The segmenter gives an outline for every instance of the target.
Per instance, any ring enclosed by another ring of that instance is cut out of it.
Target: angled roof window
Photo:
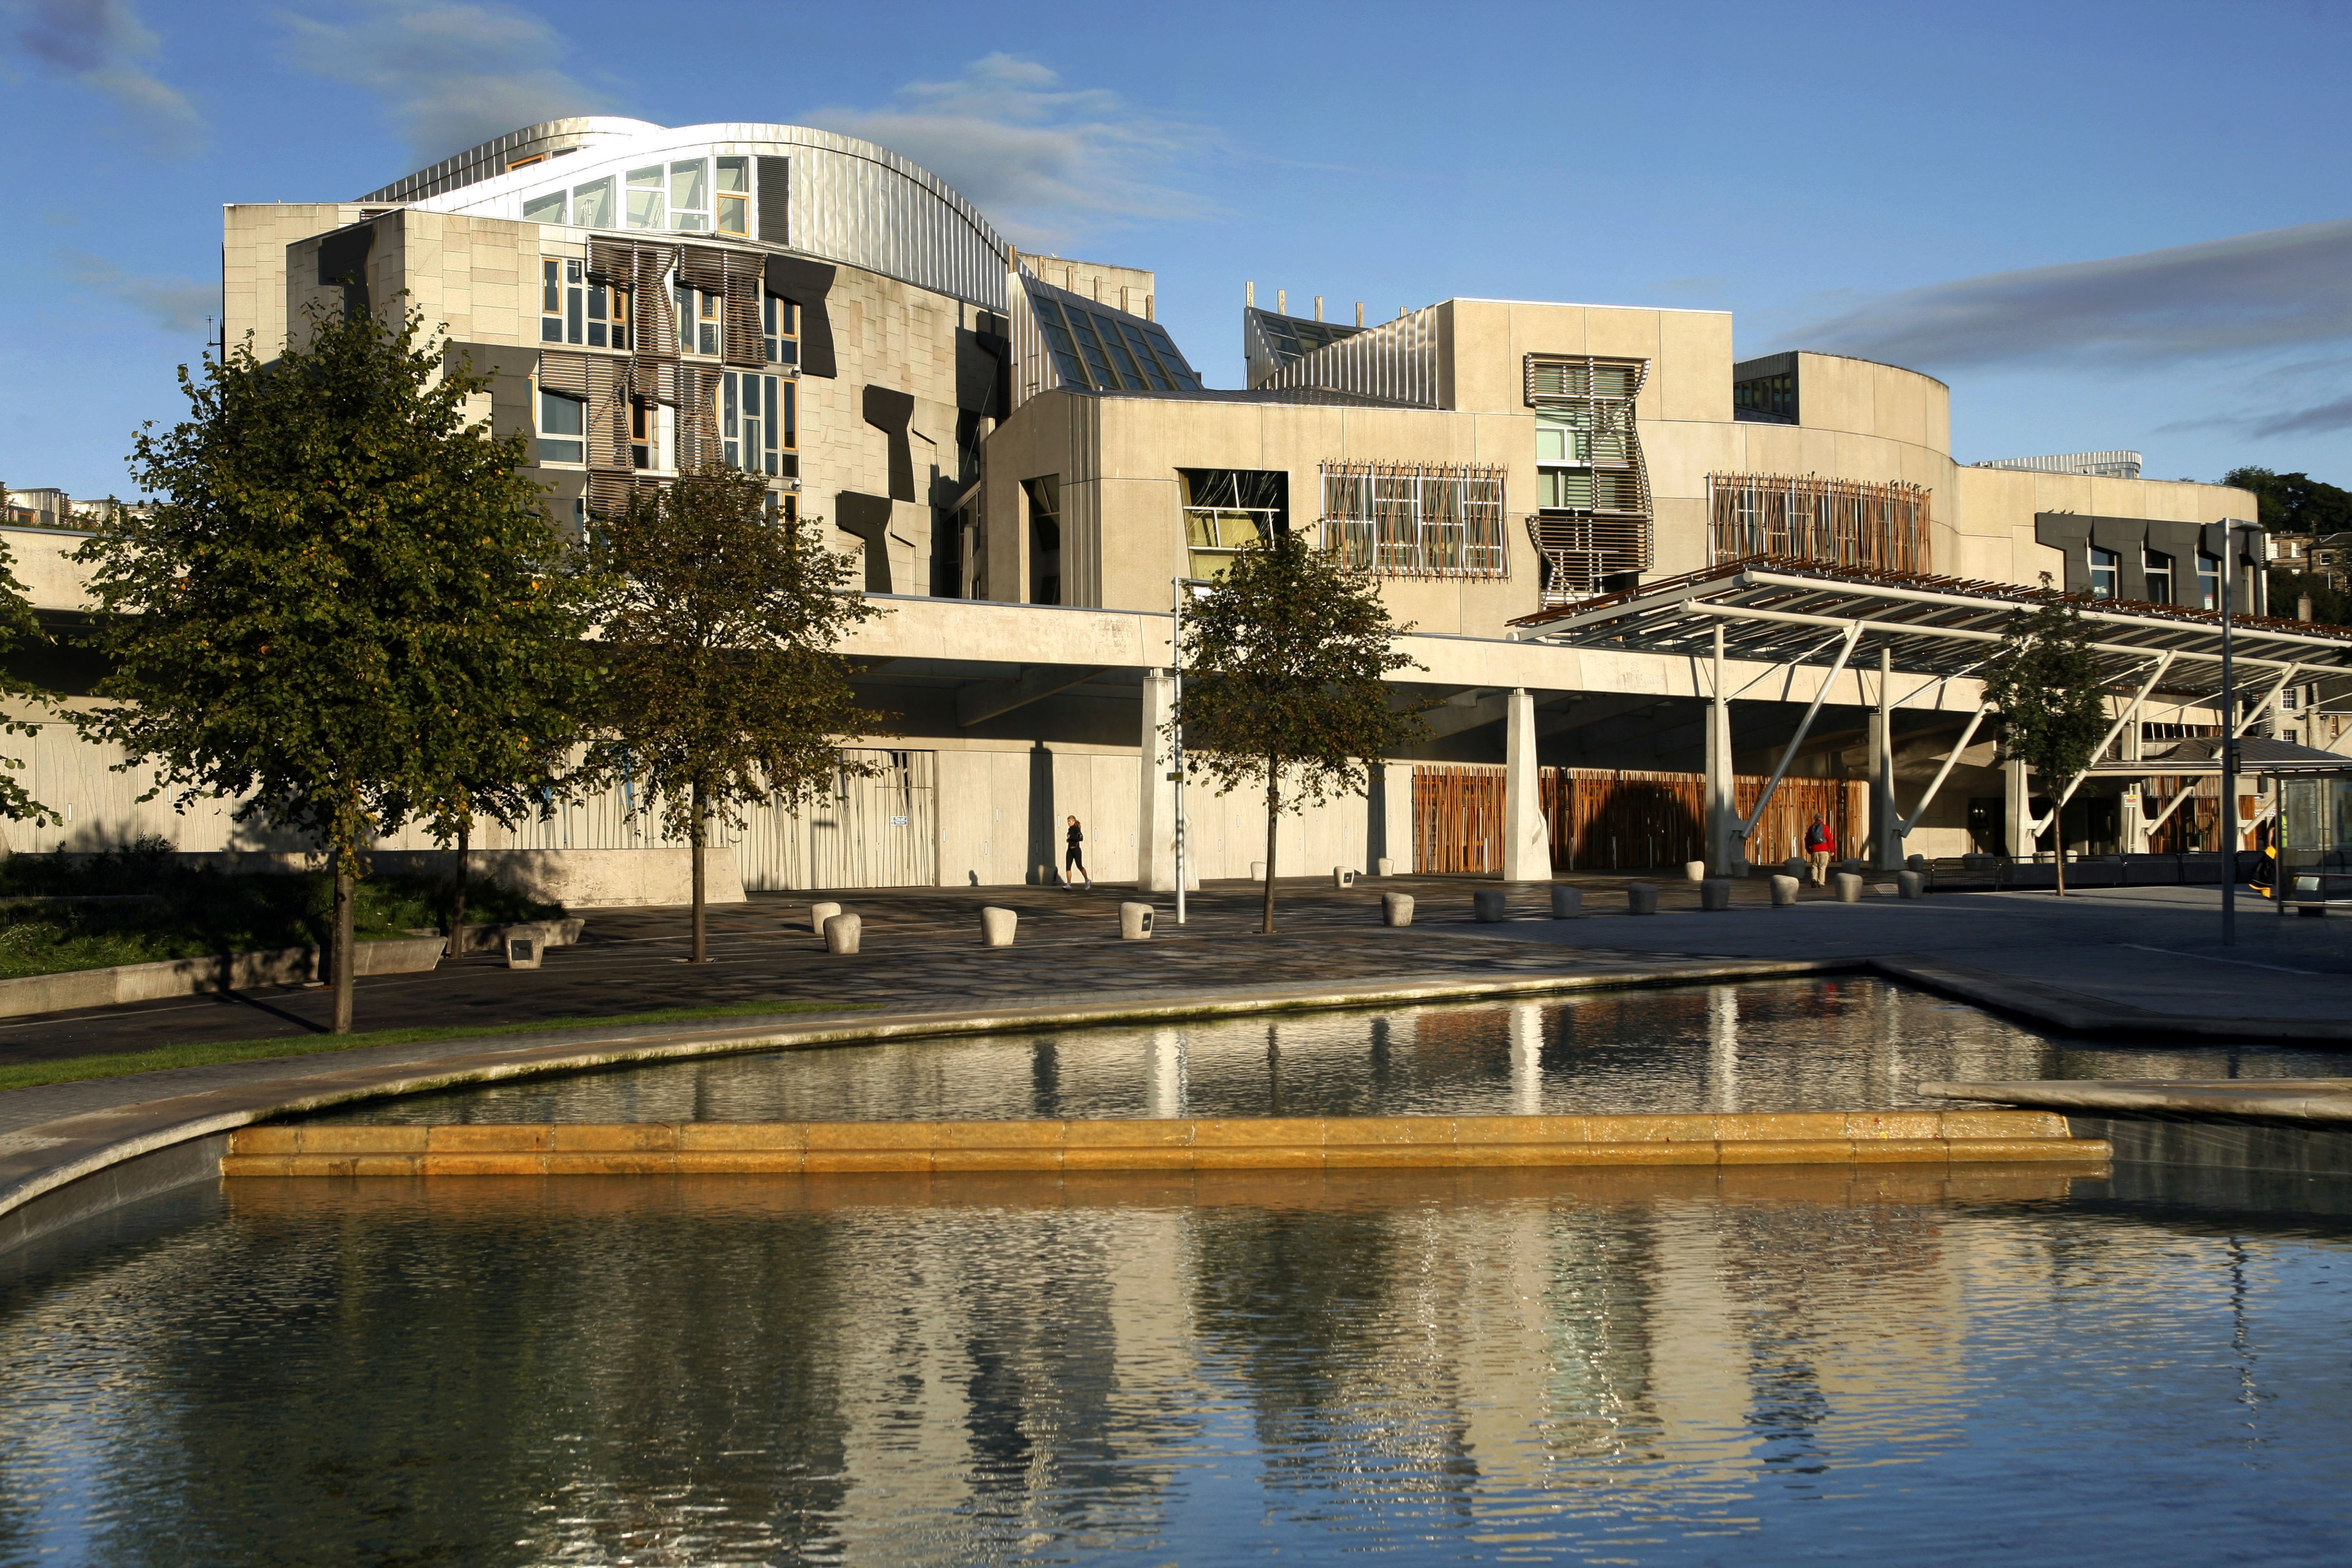
[[[1201,390],[1200,379],[1163,328],[1152,321],[1024,277],[1033,313],[1063,384],[1100,391],[1174,392]]]

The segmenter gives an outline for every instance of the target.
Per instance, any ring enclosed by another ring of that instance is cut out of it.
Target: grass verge
[[[467,1038],[604,1028],[616,1026],[835,1010],[870,1010],[881,1004],[761,1001],[625,1014],[511,1023],[423,1027],[351,1033],[347,1035],[310,1034],[253,1040],[171,1044],[136,1052],[80,1056],[0,1068],[0,1092],[215,1063],[320,1054],[369,1047]]]

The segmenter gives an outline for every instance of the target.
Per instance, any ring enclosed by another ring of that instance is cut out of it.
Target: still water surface
[[[2315,1077],[2343,1071],[2340,1054],[2256,1046],[2129,1047],[2062,1042],[2021,1024],[1872,977],[1591,993],[1568,998],[1259,1018],[735,1056],[498,1085],[347,1107],[327,1119],[375,1122],[542,1121],[748,1121],[1658,1113],[1880,1109],[1921,1103],[1919,1082],[2047,1078]]]
[[[2341,1563],[2352,1554],[2351,1245],[2347,1225],[2116,1201],[2100,1182],[1993,1173],[1958,1183],[1773,1171],[1720,1186],[1710,1173],[1454,1176],[984,1179],[946,1185],[885,1177],[240,1182],[161,1198],[0,1266],[0,1561],[111,1563],[1221,1563],[1246,1558],[1315,1563]]]

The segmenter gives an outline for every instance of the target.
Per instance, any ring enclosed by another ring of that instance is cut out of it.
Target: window
[[[573,225],[587,228],[613,229],[619,226],[614,216],[613,178],[607,177],[574,187],[572,194]]]
[[[1796,378],[1793,373],[1785,372],[1733,382],[1735,418],[1772,423],[1797,423],[1798,415]]]
[[[526,198],[523,204],[523,221],[545,224],[562,225],[566,222],[566,197],[563,190],[556,191]]]
[[[1540,508],[1585,510],[1593,507],[1591,413],[1583,409],[1543,408],[1537,410],[1537,455],[1538,483],[1537,504]]]
[[[629,346],[625,306],[626,295],[623,290],[608,287],[604,283],[591,281],[587,290],[586,311],[587,346],[626,350]]]
[[[740,236],[749,235],[748,206],[750,193],[749,159],[740,157],[722,157],[716,160],[717,224],[718,232]]]
[[[545,154],[534,154],[510,161],[507,165],[507,172],[512,172],[518,169],[540,163],[544,160]]]
[[[2173,601],[2171,558],[2151,550],[2145,551],[2146,597],[2148,601],[2169,604]]]
[[[579,464],[584,462],[584,402],[542,388],[538,392],[539,423],[538,458],[542,463]]]
[[[626,220],[629,229],[661,229],[665,227],[666,213],[663,166],[657,164],[628,171],[626,174]]]
[[[699,232],[710,229],[707,161],[698,159],[675,162],[669,165],[669,204],[671,227],[681,232]]]
[[[772,294],[763,298],[764,358],[771,364],[797,365],[797,340],[798,313],[794,302]]]
[[[2220,558],[2200,551],[2196,559],[2200,606],[2208,611],[2220,609],[2221,567]]]
[[[584,341],[585,290],[583,262],[575,258],[542,257],[542,314],[541,338],[541,342],[580,344]]]
[[[675,286],[679,352],[719,356],[722,343],[723,296],[714,291],[702,291],[682,282]]]
[[[1221,577],[1238,550],[1287,530],[1286,472],[1274,471],[1205,470],[1180,469],[1190,576],[1202,579]]]
[[[1349,565],[1391,576],[1504,577],[1508,571],[1505,542],[1504,469],[1496,466],[1326,462],[1321,467],[1324,546],[1339,551]]]
[[[632,466],[637,469],[653,468],[654,417],[652,405],[643,400],[633,400],[630,410],[630,423]]]
[[[772,477],[796,477],[796,385],[791,379],[751,372],[725,371],[720,389],[719,423],[723,461],[729,465]]]
[[[2113,599],[2116,597],[2118,558],[2116,552],[2094,546],[2089,549],[2089,572],[2092,595],[2098,599]]]
[[[1048,476],[1024,482],[1030,507],[1031,564],[1032,591],[1029,602],[1052,605],[1061,604],[1061,532],[1059,525],[1059,476]]]

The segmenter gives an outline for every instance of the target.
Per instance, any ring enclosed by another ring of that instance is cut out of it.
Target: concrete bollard
[[[1706,863],[1702,860],[1694,860],[1685,862],[1684,868],[1685,879],[1693,882],[1701,882],[1706,879],[1707,872]]]
[[[828,953],[843,955],[859,954],[862,931],[862,918],[855,913],[834,914],[825,920],[823,929]]]
[[[1583,894],[1580,888],[1555,884],[1550,891],[1551,914],[1554,918],[1567,918],[1580,915]]]
[[[1916,873],[1925,873],[1929,869],[1927,858],[1923,854],[1914,854],[1907,857],[1905,862],[1905,869]]]
[[[1770,894],[1772,908],[1790,907],[1796,904],[1801,883],[1797,877],[1786,874],[1776,874],[1770,880]]]
[[[1657,911],[1658,889],[1654,884],[1643,882],[1633,882],[1627,884],[1626,891],[1630,914],[1637,915],[1654,915]]]
[[[1251,880],[1262,883],[1266,880],[1266,867],[1265,862],[1252,861]]]
[[[1732,878],[1744,879],[1752,875],[1756,869],[1750,862],[1743,858],[1732,860],[1729,873]]]
[[[1705,911],[1713,912],[1729,911],[1731,905],[1731,884],[1728,879],[1708,878],[1700,882],[1701,908]]]
[[[1507,894],[1500,889],[1482,889],[1474,892],[1474,913],[1475,920],[1481,923],[1497,923],[1507,918]]]
[[[1137,902],[1123,902],[1119,907],[1120,929],[1121,939],[1130,941],[1148,939],[1153,932],[1153,906],[1148,904]]]
[[[1394,860],[1389,857],[1381,857],[1375,861],[1375,874],[1381,878],[1385,879],[1394,875]]]
[[[1408,926],[1413,922],[1414,899],[1412,895],[1390,893],[1381,894],[1382,915],[1384,925],[1391,926]]]
[[[1783,874],[1802,880],[1810,873],[1810,863],[1803,855],[1791,855],[1783,865]]]
[[[505,942],[505,966],[510,969],[537,969],[541,967],[543,947],[541,940],[535,936],[509,936]]]
[[[1844,904],[1860,903],[1864,883],[1862,875],[1852,872],[1839,872],[1835,877],[1836,896],[1839,902]]]
[[[985,906],[980,912],[983,946],[990,947],[1008,947],[1014,945],[1018,912],[1003,907]]]
[[[1349,888],[1354,885],[1357,874],[1352,869],[1342,867],[1333,867],[1333,885],[1337,888]]]
[[[1914,869],[1898,873],[1896,879],[1899,894],[1902,898],[1915,900],[1926,896],[1927,879],[1920,871]]]
[[[842,913],[842,906],[837,903],[821,902],[812,904],[810,917],[812,933],[822,935],[824,929],[825,922],[833,916]]]

